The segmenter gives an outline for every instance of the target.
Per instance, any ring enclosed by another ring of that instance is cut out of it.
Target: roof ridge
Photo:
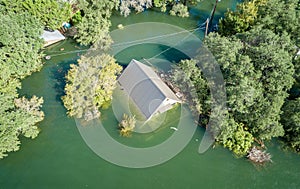
[[[158,90],[162,93],[165,98],[169,97],[168,96],[165,92],[165,91],[160,88],[157,83],[155,83],[153,79],[158,80],[156,81],[161,81],[162,84],[166,85],[161,79],[158,75],[151,67],[146,65],[141,62],[134,59],[131,60],[134,61],[135,64],[139,66],[137,67],[146,75],[148,79],[146,80],[150,80]],[[141,65],[146,67],[147,68],[151,69],[149,70],[152,71],[157,77],[158,78],[154,78],[146,72],[145,71],[145,70],[141,68]],[[170,90],[169,87],[168,89]]]

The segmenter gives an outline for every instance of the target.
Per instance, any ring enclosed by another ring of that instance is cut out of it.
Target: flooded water
[[[63,94],[64,76],[71,63],[75,63],[79,55],[83,53],[84,48],[79,46],[70,39],[49,48],[46,54],[52,55],[52,59],[46,62],[42,70],[25,79],[20,92],[27,96],[35,95],[44,97],[43,110],[46,116],[44,121],[40,123],[41,133],[35,140],[22,139],[22,147],[20,151],[14,153],[10,153],[8,158],[0,161],[0,188],[33,188],[144,188],[173,188],[184,189],[206,188],[254,188],[271,188],[300,188],[300,156],[292,153],[283,151],[277,141],[269,142],[268,151],[273,155],[273,163],[263,167],[255,166],[245,159],[236,159],[227,149],[217,146],[203,154],[198,154],[199,143],[204,133],[204,129],[199,127],[186,147],[176,156],[165,163],[150,168],[134,169],[121,167],[104,160],[93,152],[86,144],[82,138],[76,126],[75,120],[66,116],[66,112],[60,99]],[[166,123],[159,129],[153,133],[143,134],[134,134],[129,138],[120,137],[117,128],[118,121],[112,112],[112,106],[102,112],[102,117],[105,129],[115,139],[120,142],[131,146],[140,147],[155,145],[171,136],[174,131],[169,128],[178,124],[167,120],[175,120],[178,116],[178,110],[168,113]],[[113,20],[113,29],[118,24],[126,25],[139,22],[153,21],[166,22],[188,29],[193,28],[205,19],[205,14],[209,14],[212,1],[204,1],[198,8],[192,10],[193,16],[189,19],[181,19],[163,14],[159,14],[149,11],[142,14],[133,15],[126,19],[114,15]],[[144,57],[151,57],[166,47],[153,44],[145,44],[132,47],[119,53],[116,57],[120,64],[125,65],[131,58]],[[170,50],[158,57],[172,62],[180,59],[182,55],[174,50]],[[236,2],[223,0],[220,4],[221,10],[217,10],[217,16],[221,15],[227,8],[234,6]],[[158,65],[163,69],[168,69],[170,66]],[[64,51],[59,50],[64,47]]]

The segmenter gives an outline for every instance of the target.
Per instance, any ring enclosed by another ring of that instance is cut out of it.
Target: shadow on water
[[[174,48],[171,48],[168,46],[157,44],[147,43],[149,44],[144,44],[132,46],[118,53],[115,57],[117,60],[119,64],[123,66],[123,68],[127,68],[126,67],[132,59],[140,60],[153,58],[164,59],[170,62],[178,62],[183,59],[188,59],[189,57],[182,52]]]
[[[161,49],[161,52],[163,52],[159,57],[159,58],[168,60],[169,62],[173,62],[177,63],[184,59],[189,59],[189,57],[187,55],[180,51],[174,48],[171,48],[167,46],[161,45],[157,46]]]
[[[74,61],[72,60],[68,61],[64,61],[60,64],[55,67],[54,66],[51,70],[51,74],[50,76],[51,80],[53,80],[54,84],[53,88],[54,87],[56,94],[56,98],[55,96],[56,101],[61,102],[59,103],[63,104],[61,97],[65,95],[65,93],[64,89],[66,84],[66,80],[65,77],[69,70],[71,64],[74,64]]]

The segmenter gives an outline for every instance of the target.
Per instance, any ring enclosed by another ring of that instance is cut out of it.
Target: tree
[[[291,38],[293,42],[299,46],[300,39],[300,35],[298,31],[300,30],[300,12],[298,8],[298,0],[283,0],[285,1],[277,0],[251,0],[238,4],[238,5],[235,11],[227,10],[229,11],[225,14],[225,18],[220,20],[219,24],[219,28],[218,32],[222,35],[228,36],[233,35],[237,33],[242,33],[251,29],[255,27],[259,27],[270,30],[276,34],[280,34],[288,33]]]
[[[188,7],[187,4],[189,3],[192,5],[196,5],[201,0],[154,0],[153,3],[155,7],[161,8],[162,13],[167,11],[167,6],[172,6],[172,8],[170,11],[170,15],[174,16],[185,17],[189,17]]]
[[[27,13],[16,14],[16,13],[9,12],[7,13],[0,13],[1,17],[0,23],[2,27],[1,26],[0,33],[0,66],[1,70],[6,68],[6,78],[14,77],[15,78],[23,78],[31,74],[32,72],[37,71],[42,67],[41,56],[42,58],[42,53],[39,52],[43,45],[43,41],[40,37],[42,32],[42,25],[32,16]],[[14,31],[12,32],[11,28],[14,28]]]
[[[16,13],[21,13],[25,11],[27,12],[36,18],[46,27],[53,29],[57,29],[61,27],[63,23],[67,21],[71,18],[72,10],[70,3],[65,2],[58,0],[0,0],[0,6],[3,6],[6,11],[12,11]]]
[[[255,70],[259,71],[260,76],[259,81],[262,87],[262,94],[251,109],[253,113],[245,115],[248,118],[252,133],[262,139],[270,139],[273,137],[282,136],[284,132],[282,126],[279,122],[281,110],[280,111],[286,97],[288,97],[288,91],[292,86],[294,81],[293,76],[295,70],[292,61],[293,57],[289,54],[289,50],[292,46],[289,37],[286,35],[279,36],[269,30],[261,29],[255,29],[240,36],[244,43],[249,44],[246,48],[245,54],[249,56],[253,63]]]
[[[233,119],[229,119],[227,123],[226,129],[222,130],[217,140],[222,143],[225,147],[232,151],[233,151],[233,153],[239,157],[246,155],[251,147],[254,140],[253,136],[252,135],[242,123],[238,124]]]
[[[34,96],[29,100],[23,97],[18,99],[17,89],[21,89],[21,84],[20,80],[41,68],[42,64],[41,59],[42,55],[40,52],[43,42],[40,38],[42,30],[42,25],[33,16],[28,13],[16,13],[4,11],[0,13],[0,23],[2,26],[0,29],[0,107],[0,158],[7,156],[7,152],[16,151],[19,149],[20,142],[19,137],[24,136],[30,138],[34,138],[38,135],[39,130],[36,124],[44,119],[44,114],[40,109],[43,102],[43,98],[38,98]],[[12,32],[11,28],[15,30]]]
[[[180,3],[173,5],[172,9],[170,11],[170,15],[174,16],[185,17],[189,17],[188,7]]]
[[[161,8],[162,13],[163,12],[166,12],[167,8],[166,8],[168,4],[170,4],[174,2],[174,0],[154,0],[153,2],[155,7],[157,7]]]
[[[293,81],[294,67],[292,63],[293,56],[290,54],[292,43],[287,35],[277,35],[270,30],[258,28],[254,28],[247,32],[230,37],[222,37],[218,34],[212,33],[206,38],[204,43],[212,53],[219,64],[225,81],[227,98],[228,115],[231,119],[223,121],[220,127],[220,134],[216,137],[217,141],[221,141],[224,146],[233,149],[235,148],[234,144],[238,144],[235,138],[235,133],[237,132],[249,139],[250,135],[259,139],[268,140],[274,137],[282,136],[284,133],[283,127],[279,121],[280,120],[281,108],[285,99],[288,95],[287,91],[291,88]],[[242,153],[238,152],[237,154],[245,154],[245,149]],[[242,147],[236,147],[240,150]]]
[[[120,135],[126,137],[132,136],[131,135],[132,132],[135,127],[136,121],[135,116],[130,116],[126,114],[123,114],[123,118],[121,122],[119,123]]]
[[[78,118],[83,118],[86,120],[90,120],[96,118],[100,116],[99,108],[101,108],[104,103],[111,100],[113,91],[115,87],[117,75],[122,71],[122,67],[115,63],[115,59],[107,54],[103,54],[95,56],[89,57],[82,56],[77,65],[72,64],[70,69],[66,77],[67,83],[65,87],[65,91],[66,95],[62,97],[65,106],[68,111],[68,115],[77,117]]]
[[[294,150],[299,153],[300,153],[300,98],[298,97],[297,99],[293,100],[288,100],[284,105],[282,109],[283,113],[281,117],[281,121],[284,127],[285,133],[284,137],[283,138],[286,143]]]
[[[22,135],[28,138],[34,138],[38,136],[39,130],[36,124],[44,119],[44,113],[40,109],[44,99],[33,96],[29,101],[25,98],[16,99],[15,102],[14,108],[9,111],[0,111],[0,158],[7,156],[6,152],[10,152],[19,150],[19,146],[21,143],[19,139],[20,135]]]
[[[88,0],[78,0],[78,8],[82,10],[84,15],[81,22],[76,25],[78,32],[75,36],[78,42],[84,45],[88,45],[101,43],[103,44],[107,44],[108,47],[112,41],[109,35],[109,27],[112,25],[109,19],[111,15],[114,8],[117,9],[119,2],[118,0],[96,0],[92,1]]]
[[[131,9],[133,9],[138,13],[143,12],[144,10],[152,7],[152,0],[121,0],[120,8],[120,14],[126,17],[131,13]]]
[[[264,6],[265,5],[267,0],[253,0],[251,1],[245,1],[237,5],[236,10],[234,11],[228,10],[225,14],[225,18],[221,18],[219,22],[219,28],[218,32],[222,35],[227,36],[233,35],[237,33],[241,33],[249,30],[255,23],[258,16],[258,10],[260,6]]]
[[[268,0],[265,5],[260,7],[258,11],[258,16],[256,25],[261,25],[263,28],[268,29],[272,31],[277,34],[281,34],[288,33],[292,40],[299,48],[300,44],[300,33],[299,35],[300,27],[300,20],[299,1],[297,0]]]
[[[207,115],[210,110],[209,94],[209,90],[207,82],[204,78],[202,73],[195,60],[181,60],[178,64],[174,65],[172,70],[170,72],[170,79],[173,84],[183,93],[186,99],[189,104],[190,108],[195,116],[202,115]]]

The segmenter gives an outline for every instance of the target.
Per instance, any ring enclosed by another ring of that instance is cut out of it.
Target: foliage
[[[299,29],[300,31],[300,12],[298,8],[298,0],[250,0],[242,3],[238,5],[236,11],[232,11],[230,10],[225,14],[225,18],[220,20],[218,32],[222,35],[228,36],[247,31],[255,27],[259,27],[273,31],[276,34],[280,34],[288,33],[293,41],[299,46],[300,38]]]
[[[200,69],[197,65],[195,60],[181,60],[179,63],[174,66],[170,73],[170,78],[172,82],[183,93],[189,104],[190,108],[194,114],[195,115],[204,114],[208,114],[210,105],[209,102],[209,91],[208,87],[207,82],[203,77],[203,75]]]
[[[122,67],[115,63],[115,59],[107,54],[95,55],[97,56],[88,57],[82,56],[78,61],[78,65],[71,64],[71,68],[66,76],[67,83],[65,87],[66,95],[62,97],[65,106],[68,111],[68,115],[89,120],[96,118],[100,116],[99,108],[101,108],[104,103],[111,100],[113,91],[115,87],[117,75],[121,72]]]
[[[285,132],[285,134],[283,138],[289,146],[299,153],[300,153],[300,98],[298,97],[297,99],[293,100],[288,100],[285,104],[282,109],[283,113],[281,117],[281,121],[284,126]]]
[[[133,9],[138,13],[143,12],[144,10],[152,7],[152,0],[121,0],[120,8],[120,14],[126,17],[131,13],[131,9]]]
[[[185,17],[189,17],[188,6],[187,8],[187,3],[189,3],[192,5],[196,5],[200,0],[164,0],[154,0],[153,3],[155,7],[161,8],[161,12],[166,12],[167,10],[167,6],[172,6],[172,8],[170,11],[170,15],[174,16]]]
[[[126,114],[123,114],[123,118],[121,122],[119,123],[120,135],[126,137],[132,136],[131,135],[132,132],[135,127],[136,121],[135,116],[130,116]]]
[[[78,31],[78,32],[75,36],[78,42],[84,45],[98,44],[101,43],[109,45],[112,41],[109,35],[109,27],[112,25],[109,19],[112,13],[113,9],[118,7],[120,1],[116,0],[92,0],[94,1],[86,0],[78,0],[78,8],[83,11],[84,15],[81,22],[76,26]]]
[[[290,94],[289,99],[292,99],[290,100],[300,97],[300,57],[298,56],[296,57],[295,57],[293,61],[295,69],[295,72],[294,76],[295,80],[294,84],[292,88],[289,92]]]
[[[90,14],[86,12],[84,17],[83,17],[81,22],[76,26],[78,31],[74,38],[78,39],[76,40],[83,45],[89,45],[97,43],[106,43],[106,41],[110,41],[111,40],[109,36],[109,28],[111,24],[111,23],[108,19],[104,19],[95,15],[94,13]]]
[[[42,26],[34,17],[27,13],[22,13],[18,14],[10,12],[1,12],[0,14],[1,18],[0,23],[2,26],[0,29],[0,107],[0,158],[7,156],[7,152],[18,151],[20,143],[19,137],[24,136],[30,138],[34,138],[38,135],[39,130],[36,124],[44,119],[44,114],[40,109],[43,99],[34,96],[29,100],[23,97],[18,99],[17,89],[21,88],[20,78],[21,79],[40,69],[42,65],[41,59],[41,54],[39,51],[42,46],[43,42],[40,38]],[[11,28],[14,28],[14,32],[11,32]]]
[[[73,25],[76,25],[80,23],[81,21],[82,23],[82,18],[81,11],[77,11],[72,17],[71,20]]]
[[[219,26],[219,30],[218,32],[223,35],[228,36],[238,33],[241,33],[246,31],[250,29],[254,24],[258,16],[258,11],[259,7],[265,5],[267,0],[253,0],[251,1],[245,1],[242,3],[238,4],[236,10],[234,11],[228,10],[226,14],[225,12],[225,17],[224,19],[220,19]]]
[[[244,125],[245,124],[235,122],[233,119],[229,119],[227,123],[228,124],[226,128],[230,128],[229,129],[223,130],[218,139],[220,143],[221,143],[227,148],[230,150],[239,157],[246,155],[253,143],[254,139],[252,135],[247,129]],[[225,134],[224,132],[229,132]]]
[[[174,16],[185,17],[189,17],[188,7],[180,3],[173,5],[172,9],[170,11],[170,15]]]
[[[155,7],[157,7],[161,8],[162,13],[163,12],[166,12],[167,8],[166,8],[168,4],[173,3],[174,3],[174,0],[154,0],[153,2]]]
[[[287,36],[279,36],[268,30],[253,30],[238,36],[239,40],[235,37],[228,38],[220,36],[216,34],[211,34],[206,40],[207,45],[221,66],[226,84],[229,112],[233,117],[236,122],[245,124],[253,135],[261,139],[270,139],[274,137],[282,136],[284,131],[282,126],[279,122],[281,110],[280,109],[284,103],[284,99],[288,96],[287,92],[291,87],[293,83],[293,76],[294,70],[290,55],[288,52],[291,42]]]
[[[288,33],[294,43],[299,47],[300,45],[300,33],[299,35],[300,27],[300,19],[299,1],[297,0],[268,0],[265,6],[260,7],[258,11],[258,15],[257,23],[255,24],[262,26],[262,27],[270,30],[277,34],[281,34]]]
[[[23,78],[40,69],[42,65],[41,60],[41,53],[39,52],[43,44],[43,40],[39,38],[42,32],[42,26],[32,16],[27,13],[17,14],[11,12],[3,14],[0,13],[1,17],[0,22],[1,26],[0,33],[0,70],[6,69],[5,77]],[[11,28],[14,28],[14,32],[12,32]]]
[[[287,97],[294,99],[299,96],[299,58],[295,57],[296,49],[294,45],[299,46],[300,36],[299,32],[300,28],[300,18],[299,4],[298,0],[258,0],[246,1],[238,5],[236,11],[228,11],[225,16],[220,22],[219,29],[219,33],[232,39],[238,38],[242,43],[240,54],[249,57],[252,65],[250,71],[254,68],[255,74],[251,77],[256,85],[254,89],[253,104],[249,106],[248,103],[245,103],[245,112],[233,111],[229,114],[233,114],[236,121],[243,123],[249,127],[249,132],[260,139],[270,139],[273,137],[281,136],[285,133],[284,138],[291,147],[295,149],[299,149],[299,143],[296,142],[300,135],[297,131],[293,113],[299,111],[290,104],[297,104],[296,100],[288,101],[283,108],[284,112],[280,122],[281,109]],[[294,83],[294,77],[297,82]],[[289,97],[288,90],[291,94]],[[294,84],[293,89],[290,88]]]
[[[0,111],[0,158],[7,156],[6,152],[10,152],[19,150],[20,141],[19,140],[19,136],[22,135],[28,138],[34,138],[38,136],[39,130],[36,124],[44,119],[44,113],[40,109],[42,103],[44,99],[33,96],[29,101],[25,98],[17,99],[15,101],[15,106],[13,110],[9,111]]]
[[[292,61],[293,57],[289,54],[289,50],[292,46],[289,37],[285,35],[280,36],[275,34],[269,30],[254,30],[247,33],[242,37],[244,42],[250,45],[245,53],[250,57],[256,70],[260,72],[260,76],[258,81],[262,84],[262,95],[256,102],[252,108],[253,114],[248,114],[247,116],[250,122],[249,127],[252,127],[252,132],[257,135],[262,139],[271,139],[271,137],[282,136],[283,132],[282,126],[279,122],[281,110],[280,111],[285,99],[288,95],[287,91],[292,87],[294,81],[293,76],[295,70]]]
[[[71,17],[72,10],[70,4],[66,2],[54,0],[0,0],[0,6],[3,6],[6,11],[12,11],[16,13],[21,13],[25,11],[32,15],[36,18],[46,27],[53,29],[57,29],[61,27],[63,22],[64,22],[68,21]]]

